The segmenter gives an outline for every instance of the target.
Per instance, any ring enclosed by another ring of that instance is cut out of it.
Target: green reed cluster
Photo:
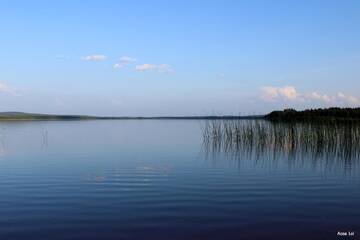
[[[351,164],[356,160],[360,158],[360,123],[356,121],[322,121],[300,122],[274,122],[263,120],[212,120],[203,122],[202,131],[205,149],[209,153],[214,153],[223,152],[239,158],[244,157],[268,158],[287,157],[293,159],[321,159],[325,161],[340,162],[343,164]]]

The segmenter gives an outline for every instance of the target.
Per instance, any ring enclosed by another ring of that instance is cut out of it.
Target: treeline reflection
[[[356,121],[323,121],[301,122],[274,122],[263,120],[212,120],[203,122],[202,128],[203,142],[206,158],[215,157],[221,154],[234,160],[251,159],[262,163],[266,161],[275,162],[280,159],[287,160],[289,164],[296,166],[301,165],[320,166],[325,169],[342,168],[347,171],[353,169],[358,166],[360,155],[360,122]]]

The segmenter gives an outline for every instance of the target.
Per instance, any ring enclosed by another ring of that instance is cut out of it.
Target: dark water
[[[356,159],[344,159],[348,164],[341,163],[341,159],[329,165],[323,155],[319,158],[290,158],[280,155],[269,158],[264,155],[245,155],[239,158],[211,148],[203,144],[200,122],[188,120],[184,121],[171,120],[125,121],[31,122],[0,123],[0,239],[152,239],[346,239],[360,239],[360,169]],[[337,231],[354,232],[355,237],[337,237]]]

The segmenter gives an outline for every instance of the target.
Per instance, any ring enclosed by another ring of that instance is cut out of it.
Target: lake
[[[280,154],[270,156],[269,152],[245,154],[241,147],[235,150],[204,144],[201,120],[98,120],[94,121],[56,121],[0,122],[0,239],[8,240],[31,239],[172,239],[357,239],[360,233],[360,171],[358,155],[343,159],[337,155],[334,161],[329,161],[330,155],[312,155],[293,152],[292,156]],[[337,237],[338,232],[354,232],[355,237]]]

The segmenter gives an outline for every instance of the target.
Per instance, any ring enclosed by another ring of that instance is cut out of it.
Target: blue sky
[[[158,115],[237,114],[263,113],[276,109],[290,107],[299,108],[337,106],[360,106],[360,1],[165,1],[73,1],[0,1],[0,111],[18,111],[75,114],[150,116]]]

